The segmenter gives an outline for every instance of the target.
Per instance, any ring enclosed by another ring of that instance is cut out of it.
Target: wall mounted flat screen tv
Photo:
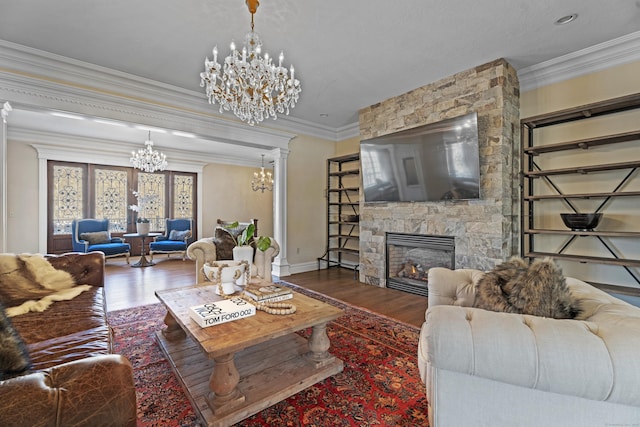
[[[479,154],[477,113],[471,113],[466,115],[362,141],[360,145],[362,182],[365,202],[417,202],[480,198]]]

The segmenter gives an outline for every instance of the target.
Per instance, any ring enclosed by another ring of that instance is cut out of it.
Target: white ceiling
[[[262,37],[265,50],[275,57],[283,49],[286,65],[293,63],[302,85],[300,101],[291,114],[296,119],[337,129],[357,123],[359,109],[497,58],[505,58],[518,70],[640,30],[640,0],[604,0],[400,0],[263,0],[255,16],[255,29]],[[229,41],[241,42],[249,28],[250,16],[243,0],[55,0],[0,0],[0,39],[131,74],[201,93],[205,103],[203,88],[199,87],[204,58],[216,44],[223,55],[227,54]],[[575,22],[562,26],[553,24],[557,19],[572,13],[579,14]]]

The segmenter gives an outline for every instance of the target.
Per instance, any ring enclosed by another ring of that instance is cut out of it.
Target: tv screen
[[[477,113],[471,113],[466,115],[362,141],[360,145],[361,151],[361,167],[364,197],[364,202],[414,202],[480,198],[479,155]]]

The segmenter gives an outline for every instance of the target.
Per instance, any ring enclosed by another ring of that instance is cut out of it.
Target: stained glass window
[[[127,199],[128,177],[127,172],[122,170],[103,169],[95,168],[95,218],[102,219],[104,218],[109,219],[109,227],[111,232],[127,232]]]
[[[178,175],[174,175],[174,182],[173,215],[174,218],[193,218],[194,199],[193,201],[194,176]]]
[[[151,221],[151,231],[163,232],[165,228],[165,218],[188,218],[196,221],[196,189],[197,175],[193,173],[168,171],[161,173],[146,173],[130,168],[111,166],[49,161],[49,189],[50,211],[48,216],[52,231],[48,236],[49,252],[56,253],[69,250],[70,240],[65,235],[71,234],[71,224],[74,219],[88,218],[109,219],[111,232],[116,233],[136,232],[135,220],[141,214],[130,210],[129,206],[138,203],[133,193],[134,190],[145,198],[146,204],[143,215]]]
[[[164,231],[165,227],[165,186],[166,176],[163,174],[148,173],[138,172],[138,192],[140,196],[145,198],[144,215],[151,223],[151,230]]]
[[[53,222],[53,234],[71,234],[71,224],[74,219],[83,217],[83,199],[84,169],[81,167],[77,167],[61,165],[54,165],[52,174]]]

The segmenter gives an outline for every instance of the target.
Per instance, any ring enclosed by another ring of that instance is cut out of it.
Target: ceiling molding
[[[12,141],[32,145],[38,152],[39,158],[63,161],[98,163],[107,165],[128,167],[132,166],[129,160],[131,151],[140,148],[143,144],[133,144],[109,139],[91,138],[59,133],[47,132],[12,127],[8,132],[8,139]],[[165,149],[163,147],[162,152],[167,155],[168,165],[168,170],[187,172],[201,172],[205,165],[212,163],[252,167],[256,167],[255,159],[231,155],[211,154],[190,151]]]
[[[296,136],[292,131],[335,141],[338,136],[336,129],[287,116],[280,116],[277,120],[269,121],[258,127],[251,127],[240,121],[218,113],[218,106],[209,105],[202,93],[185,89],[171,85],[9,42],[0,39],[0,96],[15,103],[21,103],[33,108],[38,107],[63,109],[72,112],[88,114],[102,114],[102,117],[119,120],[135,119],[146,125],[159,126],[155,119],[158,114],[180,116],[172,129],[194,132],[193,126],[209,131],[215,138],[219,132],[226,142],[232,142],[232,138],[238,138],[238,143],[244,143],[248,140],[267,142],[275,136],[289,140]],[[192,120],[191,129],[184,129],[184,119]],[[285,148],[281,143],[273,147]],[[43,70],[47,71],[46,75],[41,74]],[[160,119],[166,124],[166,119]]]
[[[518,71],[521,92],[531,90],[616,66],[640,60],[640,31],[639,31],[565,55],[529,67],[523,68]]]

